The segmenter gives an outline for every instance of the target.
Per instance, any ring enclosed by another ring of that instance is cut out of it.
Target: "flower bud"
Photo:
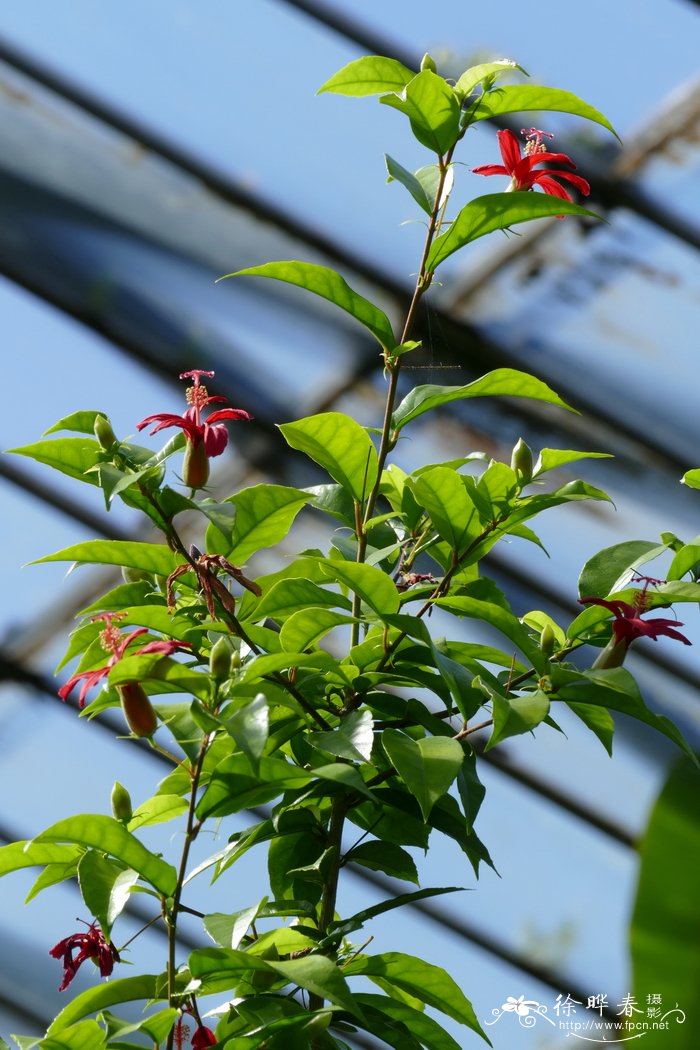
[[[210,653],[210,672],[215,681],[218,683],[225,681],[230,675],[232,663],[232,652],[230,644],[224,637],[220,637],[213,646]]]
[[[188,441],[185,452],[182,477],[184,482],[189,488],[196,489],[202,488],[206,485],[209,478],[209,462],[204,441],[196,443]]]
[[[511,460],[511,468],[523,482],[531,479],[533,468],[533,454],[531,448],[520,438],[513,449]]]
[[[421,61],[420,68],[420,72],[428,70],[433,73],[437,73],[437,67],[435,62],[433,58],[427,53],[425,53]]]
[[[592,666],[592,669],[602,670],[614,668],[622,666],[629,647],[625,640],[616,641],[614,634],[605,647],[599,654]]]
[[[102,448],[108,451],[112,449],[118,442],[108,418],[102,414],[98,414],[95,419],[94,424],[94,433],[97,440]]]
[[[115,781],[111,794],[111,807],[114,818],[124,824],[126,824],[132,819],[133,813],[130,795],[126,788],[120,782]]]
[[[132,734],[137,737],[151,737],[158,726],[157,716],[143,687],[138,682],[127,682],[116,687],[120,698],[122,710],[127,724]]]
[[[540,647],[543,653],[548,656],[552,654],[556,644],[556,638],[555,633],[550,623],[547,622],[541,631],[540,640]]]

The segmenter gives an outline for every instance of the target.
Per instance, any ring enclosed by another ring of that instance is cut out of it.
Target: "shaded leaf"
[[[372,870],[381,871],[393,878],[400,879],[418,884],[418,874],[414,860],[408,852],[395,844],[389,844],[378,840],[359,844],[348,853],[346,859],[348,863],[354,863]]]
[[[636,569],[665,551],[666,546],[647,541],[627,541],[604,549],[589,559],[582,569],[578,583],[578,592],[581,597],[603,597],[626,586],[635,574]]]
[[[418,801],[424,820],[427,822],[434,804],[449,788],[461,768],[464,756],[462,747],[458,741],[444,737],[429,737],[416,741],[396,729],[386,729],[382,735],[382,743],[390,759],[408,788]]]

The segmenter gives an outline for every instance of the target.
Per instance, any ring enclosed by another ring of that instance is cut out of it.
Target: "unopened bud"
[[[434,60],[429,53],[425,53],[421,61],[420,68],[421,72],[426,70],[433,73],[437,73],[437,68],[436,64]]]
[[[215,681],[218,683],[225,681],[230,675],[232,663],[232,652],[230,644],[224,637],[220,637],[213,646],[210,653],[210,672]]]
[[[99,413],[94,420],[94,433],[97,440],[102,448],[108,451],[112,449],[118,440],[107,417]]]
[[[511,460],[511,468],[518,476],[521,480],[528,480],[531,478],[533,469],[533,454],[531,449],[521,437],[513,449]]]
[[[115,781],[111,794],[111,807],[114,818],[122,823],[126,824],[132,819],[133,813],[130,795],[126,788],[120,782]]]
[[[123,713],[128,727],[133,735],[140,738],[152,736],[158,726],[158,718],[143,687],[138,682],[128,682],[117,686]]]
[[[540,639],[540,647],[543,653],[548,656],[553,653],[556,643],[556,638],[555,633],[550,623],[546,623],[541,632]]]
[[[203,440],[196,443],[188,441],[184,457],[182,477],[185,485],[192,489],[198,489],[206,486],[209,476],[209,460]]]

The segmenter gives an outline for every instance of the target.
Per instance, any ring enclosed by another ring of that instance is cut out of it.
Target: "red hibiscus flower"
[[[209,475],[209,459],[222,454],[228,442],[228,432],[222,422],[233,420],[249,420],[253,418],[249,413],[242,409],[228,407],[212,412],[205,421],[201,417],[202,409],[214,402],[225,402],[226,398],[219,396],[209,396],[207,389],[201,382],[201,376],[213,377],[215,373],[210,371],[194,370],[180,374],[180,378],[190,378],[194,381],[185,394],[190,407],[180,416],[170,413],[161,413],[148,416],[136,425],[139,431],[155,422],[151,435],[167,427],[178,426],[184,431],[187,441],[187,449],[183,466],[183,480],[191,489],[205,486]]]
[[[97,923],[88,924],[87,932],[76,933],[58,942],[49,952],[52,957],[63,960],[64,972],[59,991],[64,991],[70,984],[82,963],[89,958],[94,959],[99,967],[102,976],[108,976],[112,973],[114,962],[120,962],[120,956],[114,945],[107,941]],[[78,950],[77,957],[73,957],[74,950]]]
[[[112,667],[123,658],[134,639],[148,632],[146,628],[139,628],[124,636],[114,622],[123,619],[123,614],[108,612],[93,618],[93,622],[105,621],[107,625],[100,635],[100,641],[103,649],[111,654],[107,664],[100,668],[74,674],[58,691],[58,695],[64,702],[78,683],[82,682],[79,697],[80,709],[84,706],[88,691],[108,675]],[[190,644],[167,639],[150,642],[129,655],[139,655],[151,653],[160,653],[164,655],[170,655],[174,652],[192,648]]]
[[[541,162],[554,162],[576,167],[572,160],[564,153],[549,153],[543,141],[543,137],[552,138],[551,134],[532,128],[521,131],[527,138],[524,155],[521,155],[521,146],[515,134],[509,130],[503,130],[497,133],[503,164],[491,164],[479,166],[472,169],[474,173],[487,176],[496,175],[508,175],[512,179],[507,191],[531,191],[537,184],[545,193],[570,201],[574,200],[568,190],[555,180],[561,179],[573,184],[584,196],[590,193],[590,184],[580,176],[564,171],[535,168]]]

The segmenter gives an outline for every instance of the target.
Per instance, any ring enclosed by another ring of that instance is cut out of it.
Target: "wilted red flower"
[[[637,592],[638,597],[636,605],[632,605],[620,599],[605,599],[593,597],[579,599],[580,604],[594,604],[606,608],[614,614],[611,641],[594,663],[595,668],[608,668],[622,665],[627,651],[635,640],[642,637],[648,637],[655,641],[662,636],[670,637],[687,645],[693,644],[675,628],[685,626],[682,622],[671,619],[659,617],[646,620],[641,618],[647,606],[646,588]]]
[[[151,434],[172,426],[180,427],[184,431],[187,441],[187,450],[183,467],[183,481],[192,488],[201,488],[207,483],[209,471],[209,459],[223,453],[228,441],[228,433],[222,421],[253,419],[246,410],[229,407],[217,410],[209,415],[208,419],[202,421],[201,414],[203,408],[214,402],[225,402],[226,398],[219,396],[209,396],[206,388],[201,382],[201,376],[213,377],[215,372],[200,370],[193,370],[180,374],[180,378],[192,378],[193,384],[185,391],[189,407],[181,416],[170,413],[161,413],[148,416],[137,424],[138,431],[155,422]]]
[[[208,1047],[214,1046],[217,1041],[215,1033],[209,1028],[200,1024],[197,1028],[192,1038],[192,1050],[204,1050]]]
[[[112,654],[106,665],[100,668],[74,674],[58,691],[58,695],[64,702],[78,683],[82,681],[79,697],[79,707],[84,707],[87,692],[108,675],[112,667],[125,656],[128,648],[134,639],[147,632],[147,628],[139,628],[124,636],[115,625],[115,621],[123,619],[124,614],[106,612],[93,618],[93,622],[105,621],[107,625],[100,635],[101,646]],[[159,653],[170,656],[173,652],[191,648],[190,644],[168,639],[162,639],[150,642],[130,655],[141,655],[151,653]]]
[[[527,138],[524,155],[521,155],[521,146],[515,134],[509,130],[503,130],[497,133],[503,164],[491,164],[478,166],[472,169],[474,173],[487,176],[496,175],[507,175],[511,177],[511,183],[507,191],[528,191],[539,185],[545,193],[570,201],[574,200],[571,195],[556,179],[562,179],[572,183],[584,196],[590,193],[590,185],[584,178],[566,171],[543,169],[536,170],[536,165],[545,162],[553,162],[577,167],[566,154],[549,152],[543,141],[544,137],[554,137],[545,132],[532,128],[521,131]]]
[[[70,984],[82,963],[89,958],[94,959],[99,967],[101,976],[108,976],[112,973],[114,962],[120,962],[120,956],[114,945],[107,941],[97,923],[88,924],[87,932],[76,933],[58,942],[49,952],[52,957],[63,960],[64,974],[58,991],[64,991]],[[73,957],[74,950],[78,950],[77,957]]]

